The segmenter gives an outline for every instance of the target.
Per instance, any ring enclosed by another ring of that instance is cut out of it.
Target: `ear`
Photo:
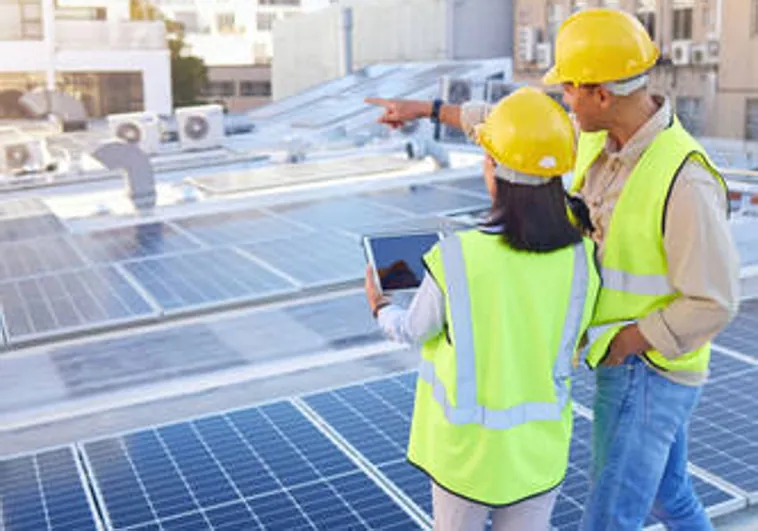
[[[605,87],[601,85],[595,91],[597,99],[599,105],[602,109],[606,110],[612,106],[615,96]]]

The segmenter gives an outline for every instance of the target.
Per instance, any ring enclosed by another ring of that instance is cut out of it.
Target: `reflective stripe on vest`
[[[419,377],[433,387],[433,397],[442,408],[448,421],[453,425],[478,424],[490,429],[499,430],[509,429],[528,422],[539,421],[556,421],[561,419],[563,411],[569,399],[569,391],[565,380],[571,375],[571,361],[580,330],[587,294],[589,272],[585,247],[582,242],[574,246],[574,267],[569,304],[561,338],[561,345],[553,370],[557,402],[524,403],[505,409],[490,409],[477,403],[476,364],[468,285],[461,242],[457,235],[453,235],[440,242],[441,255],[444,266],[450,313],[454,326],[456,365],[456,406],[450,403],[445,385],[437,375],[433,361],[422,360],[419,370]]]
[[[658,296],[672,295],[675,291],[671,286],[666,275],[636,275],[626,272],[606,267],[601,267],[601,273],[604,288],[625,292],[637,295]]]

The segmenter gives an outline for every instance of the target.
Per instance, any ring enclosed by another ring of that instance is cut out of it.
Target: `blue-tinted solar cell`
[[[755,414],[758,404],[755,392],[756,372],[748,372],[709,383],[705,387],[699,404],[690,423],[690,461],[695,464],[754,495],[758,494],[758,419]]]
[[[6,325],[12,341],[66,332],[75,329],[110,325],[114,323],[135,320],[153,315],[154,311],[149,305],[117,270],[111,267],[103,267],[61,273],[45,276],[0,283],[0,299],[3,303]]]
[[[256,529],[418,529],[417,525],[404,511],[288,401],[158,428],[116,438],[84,443],[83,449],[110,524],[115,529],[152,529],[158,523],[162,529],[190,530],[199,529],[247,530]]]
[[[139,281],[165,310],[179,310],[265,297],[290,292],[295,288],[288,281],[230,249],[225,248],[125,263],[125,266]]]
[[[0,514],[0,528],[12,531],[71,530],[84,531],[99,529],[87,493],[87,488],[82,482],[72,449],[67,447],[59,449],[47,451],[31,456],[26,456],[0,461],[0,491],[2,502]]]
[[[324,231],[319,233],[290,239],[244,245],[239,247],[307,286],[323,285],[360,279],[365,273],[365,260],[361,246],[357,239]]]
[[[448,189],[477,194],[489,200],[489,196],[483,176],[479,175],[474,177],[452,180],[437,184],[436,186],[442,189]]]
[[[735,350],[745,355],[758,359],[758,300],[751,300],[742,302],[737,316],[729,325],[714,341],[715,344]]]
[[[356,197],[344,197],[315,202],[301,203],[274,207],[270,210],[286,217],[307,225],[321,228],[330,229],[340,228],[345,229],[357,229],[362,227],[377,226],[395,219],[407,219],[410,217],[394,208],[387,207]]]
[[[24,240],[19,242],[4,244],[0,246],[0,277],[5,281],[10,279],[34,276],[57,271],[69,270],[84,267],[85,263],[77,253],[68,237],[48,237]]]
[[[156,255],[187,251],[200,247],[194,241],[164,223],[151,223],[134,226],[94,232],[77,236],[77,243],[87,256],[95,262],[110,262],[137,259]]]
[[[368,200],[384,205],[398,208],[411,214],[422,215],[442,214],[457,211],[488,207],[490,203],[489,198],[479,198],[427,185],[419,185],[401,189],[387,191],[365,195]]]
[[[233,243],[269,241],[299,236],[311,231],[308,225],[299,225],[277,216],[273,216],[257,210],[239,212],[216,214],[206,216],[189,218],[175,222],[194,235],[207,243],[220,245]]]

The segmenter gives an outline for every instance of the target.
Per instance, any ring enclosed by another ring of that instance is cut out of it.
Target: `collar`
[[[637,162],[644,151],[661,131],[667,128],[671,123],[673,117],[671,104],[669,99],[663,96],[655,95],[653,98],[659,106],[658,110],[630,139],[619,151],[614,141],[609,137],[606,143],[605,152],[608,157],[617,159],[626,164],[633,164]]]

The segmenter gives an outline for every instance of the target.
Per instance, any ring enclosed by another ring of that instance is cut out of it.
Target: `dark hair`
[[[551,252],[580,242],[582,236],[580,230],[575,227],[568,218],[566,197],[561,178],[553,178],[546,184],[539,186],[533,186],[508,182],[501,179],[496,179],[496,193],[489,218],[484,224],[491,227],[502,226],[501,235],[506,243],[511,247],[518,250],[539,253]]]

